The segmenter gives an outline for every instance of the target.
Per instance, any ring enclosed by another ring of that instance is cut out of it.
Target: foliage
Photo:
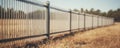
[[[25,18],[30,19],[42,19],[43,16],[41,16],[42,12],[46,12],[44,11],[39,10],[27,13],[26,13],[23,11],[19,10],[17,11],[12,8],[9,8],[5,9],[0,6],[0,18],[3,19],[27,19]],[[81,8],[80,10],[76,9],[73,10],[73,12],[80,13],[84,13],[93,14],[101,16],[111,17],[115,18],[115,21],[120,21],[120,8],[119,8],[115,10],[110,10],[107,12],[101,12],[101,10],[99,9],[95,10],[94,8],[89,9],[91,10]],[[44,16],[44,18],[45,18],[45,17]]]
[[[119,8],[115,10],[110,10],[107,12],[101,12],[101,10],[99,9],[95,10],[94,8],[89,9],[91,10],[85,9],[85,12],[83,8],[81,8],[81,12],[88,13],[89,14],[93,14],[101,16],[112,17],[116,19],[114,20],[118,22],[119,21],[120,23],[120,8]]]
[[[5,9],[0,6],[0,19],[42,19],[43,17],[41,14],[43,14],[43,12],[46,12],[44,11],[38,10],[26,13],[24,11],[20,10],[14,10],[13,8],[9,8]],[[45,18],[46,17],[44,17],[44,18]]]

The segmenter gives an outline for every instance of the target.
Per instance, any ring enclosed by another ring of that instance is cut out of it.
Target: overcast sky
[[[120,0],[49,0],[51,2],[51,6],[54,6],[66,9],[74,9],[74,8],[78,9],[82,8],[87,9],[94,8],[95,9],[99,9],[103,11],[107,11],[111,9],[116,10],[114,9],[120,8]],[[48,0],[40,0],[40,1],[45,2]]]

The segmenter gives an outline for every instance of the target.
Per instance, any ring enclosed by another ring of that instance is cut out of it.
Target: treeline
[[[26,13],[23,11],[19,10],[17,11],[12,8],[6,8],[8,9],[2,8],[0,5],[0,19],[44,19],[45,18],[44,14],[45,16],[45,11],[37,10],[32,12],[28,12]]]
[[[115,21],[120,22],[120,7],[119,9],[113,10],[109,10],[107,14],[107,16],[112,17],[116,18],[115,19]]]
[[[115,21],[120,22],[120,8],[119,8],[115,10],[110,10],[107,12],[103,12],[99,9],[95,10],[94,8],[89,9],[91,10],[81,8],[80,10],[76,9],[75,9],[72,11],[83,13],[93,14],[96,15],[108,17],[112,17],[115,18]]]
[[[23,11],[19,10],[15,10],[12,8],[8,8],[6,9],[0,6],[0,19],[45,19],[45,17],[46,11],[44,10],[37,10],[32,12],[28,12],[26,13]],[[80,10],[76,9],[75,9],[72,11],[84,13],[93,14],[101,16],[111,17],[115,18],[115,21],[119,21],[120,23],[120,8],[119,8],[115,10],[110,10],[107,12],[102,12],[102,11],[98,9],[96,10],[93,8],[92,8],[89,10],[81,8]],[[52,13],[51,12],[51,14],[52,14]],[[53,14],[54,14],[54,13],[53,12]]]

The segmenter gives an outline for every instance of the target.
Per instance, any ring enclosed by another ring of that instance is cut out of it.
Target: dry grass
[[[72,36],[59,40],[55,41],[51,41],[46,44],[41,45],[38,47],[43,48],[120,48],[120,23],[116,23],[115,25],[107,27],[100,28],[88,31],[84,32],[85,33],[81,33],[75,34],[75,35],[71,37]]]

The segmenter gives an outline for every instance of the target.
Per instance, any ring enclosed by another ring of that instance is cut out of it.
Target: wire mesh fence
[[[1,9],[1,20],[0,18],[1,22],[0,23],[1,23],[0,27],[1,25],[1,29],[0,31],[2,35],[0,39],[3,39],[16,38],[27,36],[31,36],[35,35],[46,34],[46,13],[47,15],[46,10],[46,8],[44,7],[37,6],[30,4],[25,3],[14,0],[1,0],[2,3],[1,6],[3,9]]]
[[[70,13],[61,11],[54,9],[49,9],[51,10],[50,14],[51,12],[50,21],[50,33],[59,32],[63,31],[67,31],[71,29],[68,27],[70,27],[69,23],[70,25]]]
[[[23,37],[30,38],[31,36],[46,35],[47,35],[49,39],[49,35],[51,35],[51,33],[66,32],[70,32],[74,30],[78,30],[77,31],[81,29],[87,29],[94,28],[102,26],[112,25],[114,22],[114,18],[99,16],[98,15],[86,14],[85,15],[83,14],[75,13],[70,11],[64,10],[58,8],[52,7],[46,4],[46,5],[33,2],[33,0],[0,0],[0,42],[10,41],[25,38]]]

